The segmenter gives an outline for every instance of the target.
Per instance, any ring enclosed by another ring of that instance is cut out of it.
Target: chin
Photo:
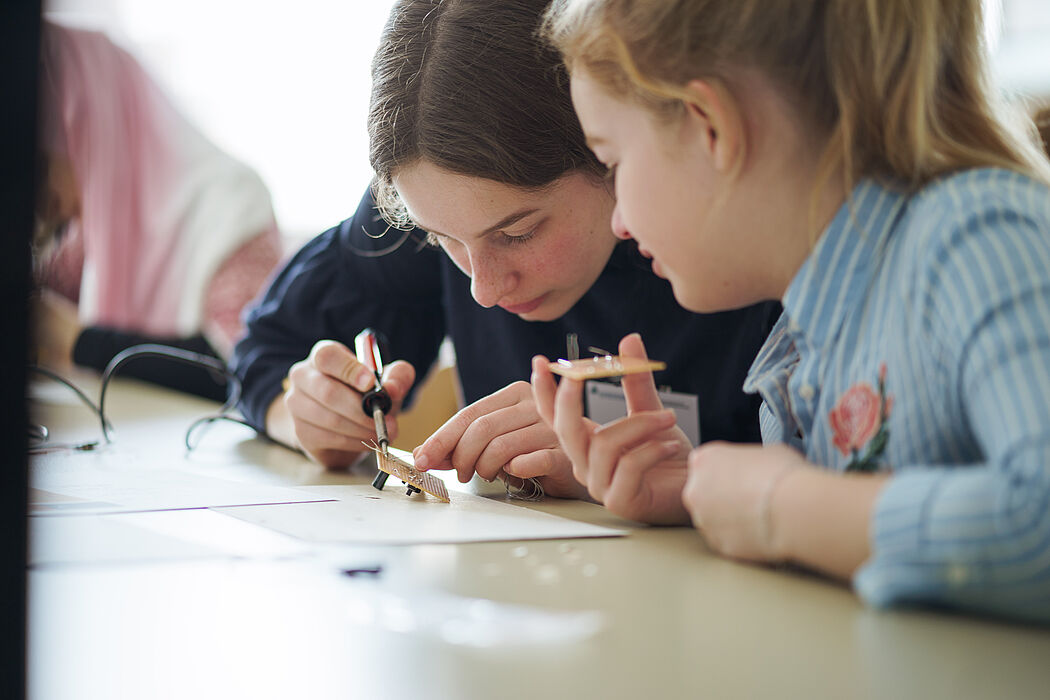
[[[525,321],[540,322],[554,321],[562,317],[578,301],[579,297],[574,297],[570,304],[562,297],[557,297],[552,299],[548,299],[537,308],[525,314],[518,314],[518,317]]]
[[[526,314],[518,314],[518,317],[525,321],[540,322],[554,321],[563,316],[567,309],[554,309],[552,306],[550,310],[542,306]]]
[[[681,284],[672,284],[675,298],[682,307],[689,311],[696,313],[714,313],[739,308],[746,305],[729,299],[728,297],[714,296],[702,293],[697,290],[684,289]]]

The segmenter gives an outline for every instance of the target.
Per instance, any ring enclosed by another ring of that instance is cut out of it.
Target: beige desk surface
[[[41,700],[116,698],[922,698],[1050,698],[1050,630],[929,611],[882,612],[865,609],[847,588],[801,573],[738,564],[710,555],[695,530],[633,527],[589,503],[550,501],[533,506],[568,518],[632,529],[624,538],[390,547],[347,547],[335,553],[346,562],[380,561],[383,573],[371,582],[347,578],[327,557],[223,558],[148,564],[40,566],[30,569],[29,662],[30,697]],[[362,482],[369,477],[328,472],[236,425],[216,425],[188,457],[181,443],[191,419],[214,411],[215,405],[127,381],[115,382],[106,403],[119,437],[109,449],[174,457],[185,470],[245,482],[287,486]],[[594,610],[604,614],[605,627],[584,641],[538,645],[474,647],[445,641],[439,635],[368,623],[348,611],[367,607],[384,585],[408,587],[424,596],[459,596],[558,610]],[[61,440],[97,436],[99,430],[85,409],[59,390],[43,386],[32,402],[33,413]],[[98,454],[66,453],[38,458],[37,466],[69,468]],[[97,397],[97,381],[77,377],[89,394]]]

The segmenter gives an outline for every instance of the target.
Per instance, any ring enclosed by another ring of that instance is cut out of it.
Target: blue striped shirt
[[[893,474],[877,500],[872,523],[872,555],[855,576],[853,585],[863,599],[874,606],[923,602],[1050,622],[1050,188],[1027,177],[1003,170],[983,169],[947,176],[910,195],[867,179],[855,188],[790,284],[783,301],[785,311],[750,370],[744,389],[762,394],[761,421],[764,441],[794,444],[811,462],[839,472],[865,457]]]

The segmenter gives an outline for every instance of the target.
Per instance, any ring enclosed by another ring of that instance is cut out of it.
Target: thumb
[[[309,364],[325,375],[332,377],[360,392],[366,392],[374,383],[373,372],[356,360],[354,353],[345,345],[335,340],[321,340],[314,344],[308,359]]]
[[[629,414],[641,411],[649,411],[660,410],[664,407],[658,396],[654,379],[651,372],[626,375],[621,379],[621,385],[623,389]],[[619,354],[623,357],[642,359],[648,359],[641,336],[637,333],[632,333],[622,339],[619,344]]]

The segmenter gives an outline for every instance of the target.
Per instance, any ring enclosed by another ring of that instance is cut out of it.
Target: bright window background
[[[108,31],[114,39],[137,55],[181,108],[217,145],[255,168],[271,188],[279,224],[295,244],[350,215],[371,176],[367,155],[366,117],[370,86],[369,65],[392,0],[297,0],[275,3],[241,0],[51,0],[48,12],[62,20]],[[985,0],[989,7],[988,36],[998,81],[1007,94],[1050,100],[1050,0]]]
[[[248,0],[54,0],[46,4],[48,16],[74,25],[105,30],[115,41],[136,55],[184,113],[219,147],[255,168],[271,190],[279,225],[295,244],[351,215],[373,172],[368,163],[366,122],[370,85],[370,63],[392,0],[297,0],[271,3]]]
[[[999,4],[1001,10],[998,43],[994,43],[993,66],[1004,88],[1010,95],[1034,98],[1043,102],[1050,102],[1050,0],[985,0],[994,7]]]

